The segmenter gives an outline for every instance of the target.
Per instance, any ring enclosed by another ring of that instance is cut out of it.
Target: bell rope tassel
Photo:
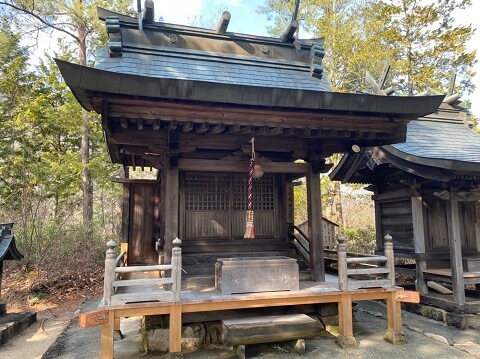
[[[251,239],[255,238],[254,231],[254,225],[253,202],[253,186],[254,164],[254,160],[253,155],[250,161],[249,177],[248,182],[248,204],[246,214],[246,230],[244,236],[245,239]]]

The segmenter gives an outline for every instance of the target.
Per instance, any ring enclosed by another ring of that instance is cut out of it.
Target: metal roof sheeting
[[[130,52],[125,48],[121,57],[110,58],[106,48],[102,48],[97,52],[95,68],[112,72],[166,79],[198,81],[223,84],[303,90],[326,91],[332,91],[325,73],[320,80],[312,76],[306,66],[290,65],[280,61],[255,61],[250,57],[236,55],[229,58],[209,56],[203,52],[185,51],[175,51],[171,49],[167,51]]]

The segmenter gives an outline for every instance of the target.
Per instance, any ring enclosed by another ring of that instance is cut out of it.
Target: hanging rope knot
[[[249,171],[248,188],[247,206],[246,217],[246,230],[244,236],[245,239],[251,239],[255,238],[254,231],[254,225],[253,202],[253,184],[255,161],[254,139],[253,137],[251,141],[252,145],[252,155],[250,161]]]

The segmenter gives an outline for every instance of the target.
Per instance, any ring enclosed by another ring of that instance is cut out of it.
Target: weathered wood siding
[[[459,205],[460,227],[460,233],[462,244],[462,249],[477,250],[477,245],[475,225],[476,219],[476,209],[475,202],[460,202]]]
[[[382,237],[388,234],[393,237],[394,250],[397,251],[414,252],[413,232],[412,209],[410,197],[405,198],[401,198],[385,201],[378,201],[379,214]],[[376,243],[379,248],[383,248],[383,244]]]
[[[136,184],[133,183],[125,185],[129,187],[130,196],[129,201],[129,215],[130,221],[128,235],[128,260],[130,265],[141,264],[157,264],[157,255],[155,249],[155,243],[159,235],[159,212],[158,208],[159,202],[159,189],[157,184]]]
[[[448,237],[449,239],[446,211],[446,201],[436,198],[424,198],[424,204],[423,208],[425,215],[427,229],[426,236],[425,251],[440,249],[448,251]]]

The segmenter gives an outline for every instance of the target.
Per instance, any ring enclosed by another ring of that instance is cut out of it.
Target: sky
[[[256,9],[265,2],[262,0],[179,0],[174,1],[154,0],[155,4],[155,18],[162,16],[164,21],[170,23],[187,25],[191,24],[193,19],[197,16],[203,15],[206,19],[211,18],[213,14],[217,14],[224,10],[228,10],[232,15],[228,29],[227,31],[257,35],[267,35],[267,26],[271,25],[266,16],[257,13]],[[475,67],[477,74],[473,80],[476,86],[476,90],[471,94],[462,96],[461,100],[470,100],[472,104],[472,113],[478,118],[480,118],[480,61]],[[480,0],[472,0],[473,5],[466,11],[459,11],[455,16],[461,24],[465,24],[475,23],[480,13]],[[471,50],[478,48],[477,59],[480,59],[480,28],[468,45],[468,49]]]

